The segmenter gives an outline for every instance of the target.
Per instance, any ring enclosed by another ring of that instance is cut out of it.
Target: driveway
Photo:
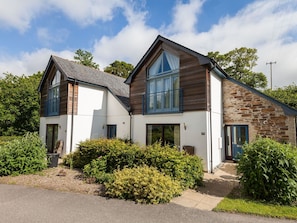
[[[107,199],[96,196],[71,193],[67,193],[15,185],[6,185],[0,184],[0,223],[46,223],[53,222],[74,223],[78,222],[91,223],[118,223],[116,222],[125,223],[163,223],[167,222],[174,223],[179,223],[183,222],[196,223],[200,222],[207,223],[233,223],[237,222],[244,223],[250,222],[273,223],[288,223],[293,221],[258,217],[254,216],[233,214],[221,213],[217,213],[209,211],[204,211],[193,208],[184,207],[173,203],[161,205],[142,205],[127,201],[112,199]]]

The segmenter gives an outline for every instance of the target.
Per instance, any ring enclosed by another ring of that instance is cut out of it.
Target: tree
[[[135,67],[131,64],[127,63],[123,61],[120,61],[116,60],[107,67],[104,70],[104,72],[110,73],[124,78],[127,78],[131,72],[134,68]]]
[[[40,104],[39,95],[37,89],[42,76],[41,72],[36,73],[31,76],[18,76],[11,74],[5,74],[4,78],[0,79],[0,135],[22,135],[27,132],[31,132],[38,131],[39,127],[39,112]]]
[[[293,83],[292,85],[287,86],[273,90],[269,89],[265,90],[264,93],[284,103],[293,108],[297,109],[297,85]]]
[[[212,58],[225,70],[227,74],[233,78],[242,82],[254,88],[265,88],[267,85],[267,78],[263,73],[259,72],[253,72],[252,69],[257,65],[256,61],[258,60],[258,56],[256,54],[258,49],[242,47],[241,48],[237,48],[225,54],[221,54],[217,51],[208,53],[208,57]]]
[[[98,64],[94,62],[93,61],[93,56],[90,52],[83,50],[79,49],[75,51],[74,59],[78,61],[78,63],[79,63],[83,65],[97,69],[99,69],[99,64]]]

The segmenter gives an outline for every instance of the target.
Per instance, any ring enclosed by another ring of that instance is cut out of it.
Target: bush
[[[78,150],[64,157],[63,161],[64,165],[70,166],[68,165],[72,164],[74,168],[78,168],[82,169],[85,165],[91,163],[92,160],[96,159],[101,156],[108,155],[111,151],[115,150],[119,150],[123,148],[127,147],[127,145],[124,141],[117,139],[107,139],[101,138],[103,139],[96,139],[88,140],[84,141],[79,144]]]
[[[141,167],[137,167],[130,169],[125,167],[123,170],[119,170],[114,173],[114,182],[105,183],[106,189],[106,195],[113,198],[117,198],[131,200],[141,203],[149,203],[153,204],[164,203],[168,202],[174,197],[179,195],[182,191],[181,187],[179,182],[173,180],[169,177],[160,172],[155,168],[145,166]]]
[[[84,173],[86,177],[93,179],[95,179],[95,182],[98,183],[111,182],[113,179],[113,174],[106,171],[107,163],[107,156],[103,156],[91,161],[91,163],[86,165],[85,166],[83,170]]]
[[[148,146],[145,152],[145,165],[156,167],[159,171],[164,173],[170,176],[174,179],[180,181],[183,188],[193,188],[202,184],[203,175],[203,171],[202,160],[197,156],[193,156],[189,155],[184,152],[180,152],[176,149],[169,147],[168,145],[163,147],[159,143]]]
[[[19,139],[22,137],[20,136],[0,136],[0,146],[2,146],[6,144],[11,141],[16,140],[14,139]]]
[[[293,149],[291,145],[281,144],[268,138],[260,138],[253,143],[244,146],[244,150],[239,162],[238,169],[238,173],[242,174],[240,181],[243,187],[245,193],[253,198],[282,204],[292,204],[297,201],[297,154],[296,149]]]
[[[27,174],[33,173],[47,168],[47,161],[46,150],[45,146],[42,142],[37,133],[28,133],[23,137],[9,142],[0,148],[0,176],[12,175]]]

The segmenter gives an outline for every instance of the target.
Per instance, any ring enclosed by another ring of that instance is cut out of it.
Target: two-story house
[[[60,58],[56,56],[51,56],[39,86],[38,90],[41,95],[40,124],[40,135],[46,144],[49,152],[53,152],[58,140],[63,143],[63,149],[62,153],[66,154],[76,149],[78,143],[87,139],[94,138],[105,137],[109,138],[116,137],[130,139],[130,133],[129,98],[129,88],[124,82],[123,78],[100,71],[80,64],[75,62]]]
[[[255,139],[257,135],[270,137],[280,141],[296,144],[296,121],[297,111],[231,78],[211,59],[179,44],[160,36],[158,36],[125,82],[130,86],[131,128],[132,140],[141,144],[151,144],[159,140],[165,143],[175,145],[181,149],[193,149],[189,151],[201,157],[206,171],[211,171],[226,159],[235,159],[238,152],[241,152],[242,145],[250,140]]]
[[[229,77],[224,70],[219,67],[214,60],[159,35],[126,80],[55,56],[51,57],[39,86],[39,90],[41,94],[40,127],[40,134],[46,143],[49,151],[52,152],[57,140],[64,142],[63,153],[68,153],[75,150],[77,144],[81,141],[92,138],[107,137],[114,137],[130,139],[134,142],[143,145],[148,145],[158,141],[177,146],[180,150],[184,149],[190,153],[200,156],[203,160],[205,171],[211,172],[223,161],[227,159],[234,160],[241,151],[244,143],[254,140],[258,136],[267,137],[296,145],[296,124],[297,111],[274,99],[244,84]]]

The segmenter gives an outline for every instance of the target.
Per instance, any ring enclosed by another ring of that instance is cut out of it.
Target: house
[[[55,56],[51,57],[39,86],[39,90],[41,94],[40,127],[40,134],[46,142],[49,152],[53,151],[57,140],[64,143],[63,148],[63,153],[68,153],[74,150],[79,142],[91,138],[105,137],[109,138],[114,137],[130,139],[134,142],[143,145],[148,145],[158,141],[177,146],[180,150],[184,150],[203,159],[204,170],[211,172],[225,160],[234,160],[241,151],[244,143],[254,140],[258,136],[269,137],[281,142],[285,142],[296,145],[297,110],[293,109],[282,103],[230,77],[214,60],[159,35],[144,55],[126,80]]]
[[[273,138],[279,141],[291,143],[296,145],[296,123],[297,111],[261,93],[230,77],[217,65],[215,61],[205,56],[161,36],[158,36],[125,82],[130,86],[131,128],[131,137],[133,141],[142,144],[151,144],[158,140],[177,146],[180,150],[184,149],[202,158],[205,170],[211,172],[226,159],[236,159],[237,154],[241,152],[243,144],[255,139],[258,135]]]
[[[56,146],[58,140],[63,148],[62,153],[65,154],[75,150],[79,142],[87,139],[103,137],[111,138],[116,137],[130,139],[130,127],[129,104],[128,95],[129,97],[129,88],[124,82],[123,78],[100,71],[56,56],[51,56],[38,88],[41,96],[40,123],[40,135],[46,144],[49,152],[53,152]]]

